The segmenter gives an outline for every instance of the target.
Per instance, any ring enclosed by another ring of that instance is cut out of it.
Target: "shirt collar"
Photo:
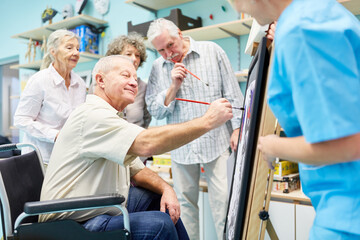
[[[189,51],[188,49],[187,55],[192,54],[190,53],[196,54],[200,56],[200,53],[198,43],[193,39],[189,36],[184,36],[184,38],[188,38],[190,42]]]
[[[51,73],[54,77],[53,82],[54,80],[55,85],[59,85],[66,81],[63,78],[57,71],[53,66],[52,62],[48,68]],[[75,79],[75,74],[72,70],[71,73],[70,86],[74,86],[78,84],[78,83]]]
[[[102,107],[107,109],[115,114],[118,114],[118,111],[114,108],[106,101],[102,98],[94,94],[87,94],[86,99],[86,103],[95,104]]]
[[[184,36],[184,38],[189,39],[190,43],[188,53],[187,51],[186,55],[184,59],[185,59],[187,55],[194,54],[200,55],[200,53],[198,45],[196,41],[194,40],[189,36]],[[162,56],[161,58],[162,60],[162,65],[164,65],[166,63],[171,63],[173,62],[169,60],[165,60]]]

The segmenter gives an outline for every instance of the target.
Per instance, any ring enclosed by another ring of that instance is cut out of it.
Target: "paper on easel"
[[[263,36],[264,37],[266,34],[267,29],[268,31],[269,24],[262,26],[254,19],[252,25],[249,35],[245,50],[245,53],[251,55],[252,55],[253,50],[254,42],[259,43]]]
[[[228,194],[230,194],[233,175],[235,160],[235,156],[234,152],[232,152],[229,157],[227,161],[227,168],[228,184]]]

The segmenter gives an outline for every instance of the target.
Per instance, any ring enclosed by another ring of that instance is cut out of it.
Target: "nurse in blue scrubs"
[[[311,200],[316,212],[316,216],[308,239],[360,239],[360,21],[340,4],[333,0],[232,0],[234,7],[240,12],[250,13],[261,24],[267,24],[277,20],[273,64],[271,68],[268,96],[268,103],[288,137],[287,138],[270,135],[259,138],[258,147],[267,161],[271,162],[277,157],[299,163],[301,181],[304,192]]]

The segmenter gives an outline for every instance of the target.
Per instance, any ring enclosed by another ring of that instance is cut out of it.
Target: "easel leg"
[[[269,235],[271,240],[279,240],[279,239],[273,226],[270,220],[270,219],[267,220],[266,229]]]

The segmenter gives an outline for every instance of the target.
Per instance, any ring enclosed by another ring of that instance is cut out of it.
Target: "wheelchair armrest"
[[[33,215],[45,214],[59,212],[65,212],[82,210],[100,208],[111,206],[116,207],[121,211],[124,217],[124,228],[130,232],[130,225],[129,216],[127,211],[125,207],[120,205],[125,201],[125,197],[120,194],[114,193],[112,194],[108,194],[79,197],[53,200],[44,201],[30,202],[25,203],[24,208],[24,212],[19,215],[16,219],[14,226],[14,230],[18,227],[24,218]]]
[[[24,208],[24,213],[33,215],[36,214],[41,214],[49,212],[65,211],[70,209],[95,208],[104,207],[108,206],[119,205],[125,201],[125,197],[120,194],[114,194],[109,194],[90,196],[78,197],[53,200],[44,201],[30,202],[25,203]]]

